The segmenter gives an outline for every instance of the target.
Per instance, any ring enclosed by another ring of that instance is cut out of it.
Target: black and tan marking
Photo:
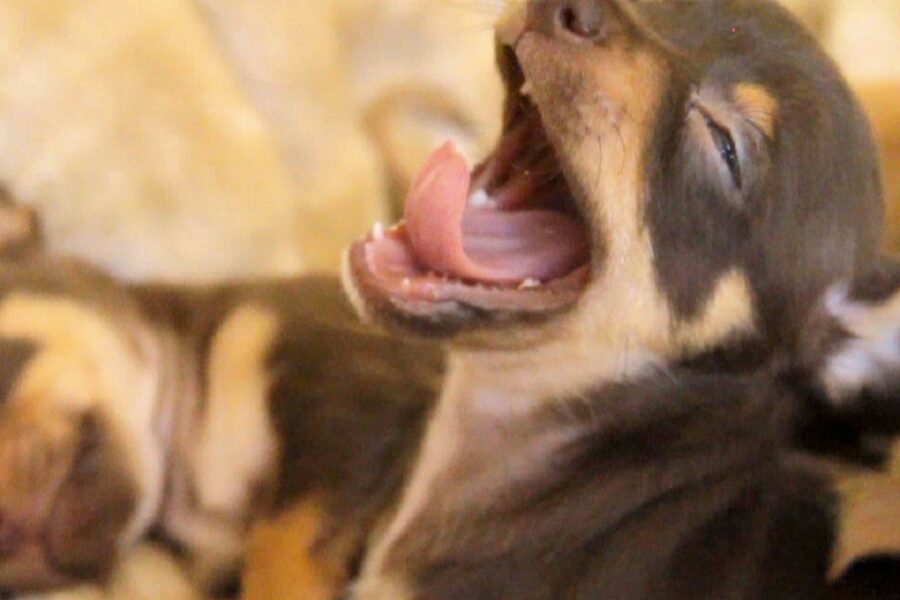
[[[824,598],[852,592],[828,586],[834,560],[846,567],[848,555],[832,553],[841,531],[841,497],[832,477],[793,459],[812,420],[845,427],[850,419],[865,431],[896,409],[897,321],[893,287],[865,303],[864,282],[880,279],[877,248],[883,212],[877,155],[866,120],[840,74],[818,45],[782,8],[767,0],[532,0],[512,3],[498,29],[500,67],[508,86],[506,137],[530,127],[529,139],[550,142],[547,172],[561,172],[569,198],[538,207],[577,213],[592,243],[588,277],[522,283],[518,286],[431,274],[410,241],[404,264],[373,261],[381,244],[403,245],[407,230],[374,231],[349,252],[344,282],[360,313],[381,323],[447,339],[452,347],[446,384],[397,509],[377,536],[347,597],[356,600],[471,598]],[[861,402],[859,390],[832,368],[856,349],[869,362],[865,389],[882,387],[877,403]]]

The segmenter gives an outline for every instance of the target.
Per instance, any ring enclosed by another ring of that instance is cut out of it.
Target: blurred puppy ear
[[[802,369],[810,375],[813,388],[826,399],[830,409],[838,413],[851,415],[868,423],[866,427],[887,432],[900,431],[900,262],[883,256],[874,269],[855,281],[834,286],[828,292],[808,323],[799,349]]]
[[[16,204],[8,190],[0,185],[0,257],[6,258],[19,256],[25,253],[38,249],[42,246],[43,238],[40,222],[34,209]]]

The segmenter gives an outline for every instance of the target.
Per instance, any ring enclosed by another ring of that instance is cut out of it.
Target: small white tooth
[[[477,208],[482,208],[496,205],[496,201],[483,189],[479,189],[470,196],[469,201],[470,206]]]
[[[530,81],[527,79],[520,89],[520,94],[527,97],[531,95],[533,91],[533,87]]]
[[[381,222],[376,222],[373,227],[372,234],[374,241],[381,241],[384,239],[385,231],[383,226]]]
[[[408,278],[404,278],[402,282],[403,289],[407,289],[411,287],[411,280]]]
[[[399,231],[401,227],[405,224],[405,220],[401,220],[393,225],[388,229],[388,231],[393,233]]]
[[[530,278],[525,280],[520,283],[519,288],[521,290],[533,289],[541,287],[541,282],[536,279]]]

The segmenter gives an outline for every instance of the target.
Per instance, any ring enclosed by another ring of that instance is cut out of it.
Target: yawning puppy
[[[0,261],[0,598],[109,581],[117,590],[150,570],[179,571],[149,548],[135,553],[134,547],[149,538],[174,552],[201,590],[212,593],[237,577],[248,531],[256,518],[292,505],[295,499],[308,504],[310,482],[322,480],[340,481],[353,471],[358,495],[384,510],[368,489],[386,476],[384,454],[402,453],[400,440],[417,430],[435,393],[443,363],[441,354],[428,344],[399,342],[359,326],[335,279],[315,278],[201,288],[127,288],[80,264],[52,261],[36,256],[20,261]],[[123,554],[131,562],[123,569],[116,569]],[[135,593],[121,592],[123,600],[135,600]],[[341,514],[349,520],[350,505]]]
[[[896,395],[883,392],[898,364],[898,275],[876,256],[883,210],[876,151],[866,121],[835,66],[787,12],[767,0],[533,0],[513,6],[499,27],[499,61],[508,89],[505,131],[494,154],[472,173],[449,145],[434,153],[409,195],[405,223],[387,231],[379,226],[347,254],[346,286],[362,314],[390,326],[447,338],[453,347],[446,384],[396,508],[375,529],[357,581],[346,594],[354,600],[484,598],[815,598],[827,595],[827,574],[834,555],[838,505],[826,479],[789,454],[796,427],[818,411],[840,419],[861,409],[853,399],[866,391],[868,421],[896,427]],[[804,388],[825,400],[807,403]]]

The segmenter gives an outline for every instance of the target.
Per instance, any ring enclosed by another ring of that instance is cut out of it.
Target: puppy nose
[[[605,40],[607,33],[606,22],[602,0],[560,0],[554,16],[555,21],[554,26],[561,35],[591,42],[599,42]]]

